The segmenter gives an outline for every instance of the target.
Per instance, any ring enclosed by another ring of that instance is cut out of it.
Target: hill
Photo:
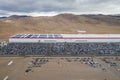
[[[19,16],[15,15],[5,18],[0,19],[0,38],[7,38],[11,35],[13,35],[17,33],[46,33],[44,34],[50,33],[54,34],[55,33],[79,33],[76,31],[81,30],[86,30],[88,34],[89,33],[104,34],[120,34],[120,16],[106,15],[82,15],[66,14],[61,14],[54,16],[50,17],[46,16],[35,17],[25,16]]]

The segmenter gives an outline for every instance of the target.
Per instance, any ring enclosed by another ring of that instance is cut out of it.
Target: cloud
[[[120,12],[120,0],[0,0],[0,15],[5,15],[13,13],[15,14],[19,13],[24,14],[22,13],[29,14],[34,14],[47,13],[45,14],[50,13],[54,14],[66,12],[77,13],[81,14],[81,13],[85,14],[84,13],[90,14],[88,13],[93,13],[110,14],[119,14]]]

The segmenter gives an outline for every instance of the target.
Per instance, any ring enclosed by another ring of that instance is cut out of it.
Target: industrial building
[[[55,43],[62,42],[77,43],[91,43],[98,42],[96,43],[107,42],[120,42],[120,34],[18,34],[14,35],[9,38],[9,42],[12,43]]]

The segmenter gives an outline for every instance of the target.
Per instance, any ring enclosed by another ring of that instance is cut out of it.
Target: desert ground
[[[8,76],[8,80],[120,80],[120,72],[118,71],[120,68],[120,60],[115,61],[114,58],[111,59],[117,63],[117,66],[110,67],[109,63],[105,63],[102,59],[104,58],[102,57],[96,57],[92,58],[97,64],[97,66],[91,66],[83,60],[89,57],[0,57],[0,80],[2,80],[7,76]],[[36,66],[29,63],[34,59],[38,59],[36,58],[41,59],[46,59],[49,61],[40,64],[39,66]],[[13,61],[14,62],[10,65],[7,64],[11,61]],[[26,69],[27,70],[30,69],[27,73]]]
[[[0,20],[0,39],[7,39],[11,36],[17,34],[49,34],[78,34],[78,31],[81,30],[85,30],[86,32],[86,34],[120,34],[120,17],[113,16],[107,15],[82,15],[64,14],[60,14],[55,16],[49,17],[45,16],[44,18],[43,16],[37,17],[27,17],[11,16],[7,18],[1,19]]]
[[[120,59],[118,60],[114,60],[114,58],[110,59],[110,61],[112,60],[113,62],[117,64],[117,66],[110,66],[110,63],[107,63],[101,59],[104,57],[97,57],[91,58],[94,60],[95,64],[90,65],[89,61],[83,60],[89,57],[34,57],[0,57],[0,80],[4,80],[6,76],[7,78],[8,76],[8,80],[120,80]],[[50,17],[22,17],[14,16],[3,19],[0,19],[0,42],[5,41],[7,41],[10,36],[21,33],[22,34],[78,34],[78,30],[85,30],[87,34],[120,34],[120,18],[115,16],[103,15],[81,15],[65,14],[61,14],[56,16]],[[42,59],[43,60],[47,59],[49,61],[45,62],[36,63],[40,65],[33,65],[33,59],[37,59],[36,58],[40,60]],[[11,61],[13,62],[9,65],[8,65]]]

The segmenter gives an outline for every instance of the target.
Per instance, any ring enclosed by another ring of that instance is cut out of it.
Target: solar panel
[[[47,38],[47,35],[45,34],[41,34],[39,38]]]
[[[62,38],[61,34],[54,34],[54,37],[57,38]]]
[[[27,34],[25,34],[21,36],[18,38],[23,38],[27,37]]]
[[[12,36],[12,38],[19,38],[23,35],[22,34],[19,34]]]
[[[24,38],[31,38],[32,34],[29,34],[29,35]]]
[[[17,34],[17,35],[10,37],[13,38],[62,38],[62,35],[60,34]]]
[[[33,38],[37,38],[38,34],[34,34],[30,37]]]
[[[50,34],[48,34],[48,38],[54,38],[54,35]]]

